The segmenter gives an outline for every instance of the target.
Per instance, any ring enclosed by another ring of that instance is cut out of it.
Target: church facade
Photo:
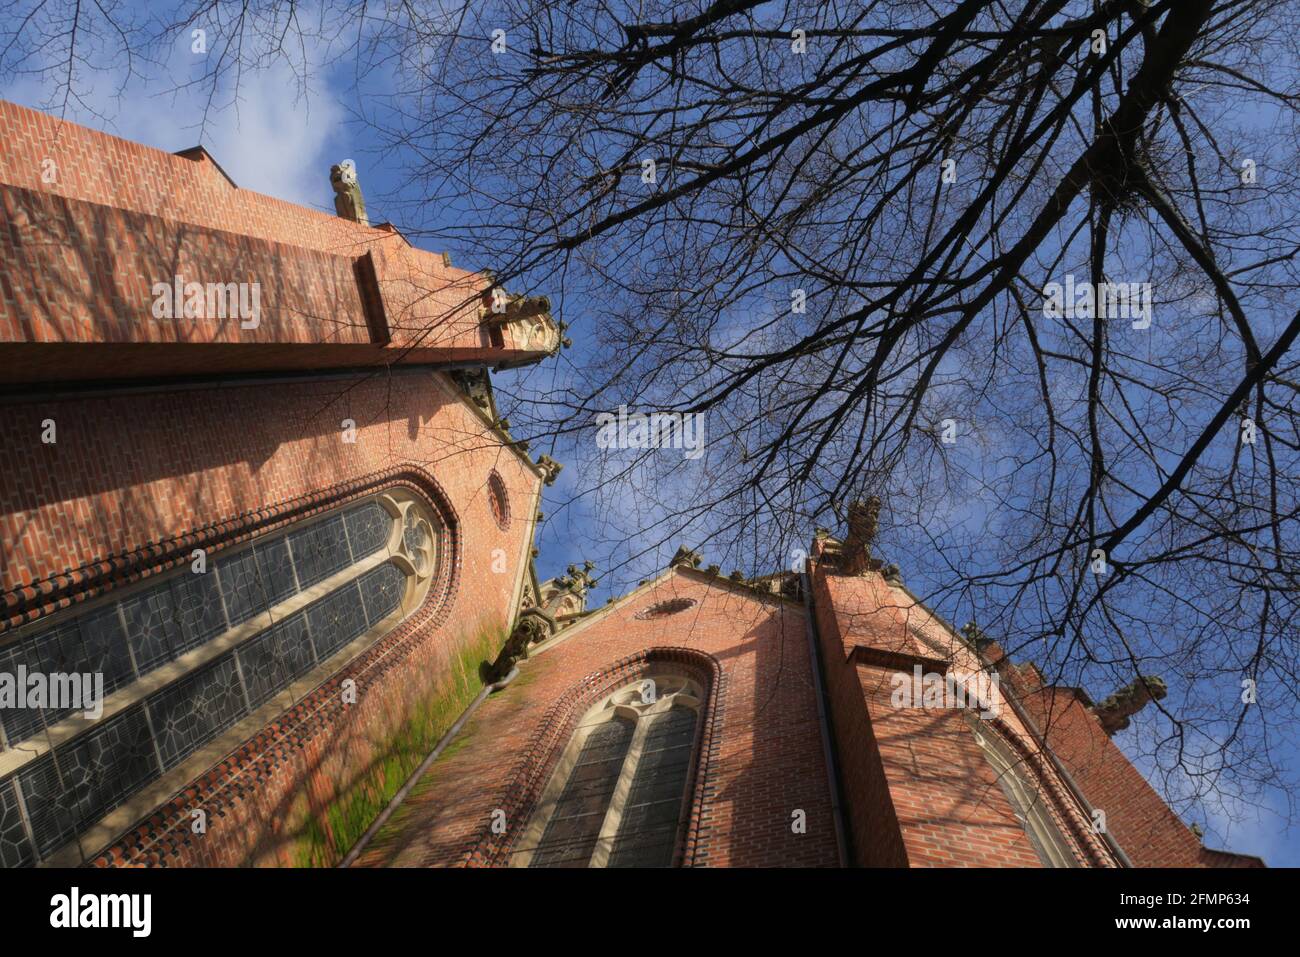
[[[412,246],[391,224],[371,224],[350,162],[331,170],[337,216],[240,189],[201,147],[170,155],[0,101],[0,759],[0,866],[30,866],[939,866],[1080,867],[1261,866],[1259,859],[1206,848],[1128,761],[1112,738],[1165,686],[1151,675],[1097,703],[1083,689],[1054,687],[972,626],[955,631],[870,552],[878,502],[857,503],[842,534],[817,533],[805,568],[752,579],[723,573],[686,546],[660,574],[600,607],[588,607],[591,565],[539,582],[533,562],[541,493],[561,467],[511,435],[493,400],[490,370],[549,361],[566,342],[545,298],[508,295],[491,277]]]

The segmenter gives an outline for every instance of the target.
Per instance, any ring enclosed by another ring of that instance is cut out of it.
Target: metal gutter
[[[1091,820],[1096,820],[1093,807],[1068,771],[1048,745],[1044,736],[1037,725],[1020,704],[1014,692],[1002,695],[1010,703],[1020,719],[1037,741],[1041,748]],[[1106,828],[1099,832],[1107,845],[1124,867],[1129,868],[1136,867],[1110,833],[1110,829]],[[984,659],[983,654],[977,649],[973,649],[980,659]]]
[[[804,598],[804,604],[809,620],[806,636],[809,642],[813,675],[816,691],[817,708],[823,751],[828,773],[833,818],[839,867],[850,867],[848,839],[843,812],[842,787],[837,757],[832,741],[831,719],[827,710],[825,681],[821,651],[821,635],[817,624],[816,611],[812,600],[811,579],[806,569],[800,572]]]

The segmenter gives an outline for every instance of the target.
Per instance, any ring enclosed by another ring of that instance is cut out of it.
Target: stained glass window
[[[546,825],[541,841],[530,863],[532,867],[586,867],[595,849],[635,728],[634,722],[617,718],[596,727],[585,740],[558,802]]]
[[[30,864],[32,860],[31,846],[12,785],[6,782],[0,785],[0,867],[18,867]]]
[[[268,701],[274,694],[311,669],[317,661],[307,629],[306,612],[298,612],[238,648],[237,654],[251,708],[256,708]]]
[[[696,711],[686,708],[676,708],[644,719],[648,724],[642,753],[634,771],[607,865],[611,867],[665,867],[671,865],[695,735]]]
[[[701,692],[694,682],[674,675],[644,678],[608,697],[583,718],[566,748],[510,862],[517,867],[667,867],[673,864],[692,769]]]
[[[175,767],[369,630],[401,619],[412,566],[427,589],[433,569],[418,567],[436,552],[436,521],[428,509],[405,498],[386,497],[386,505],[375,499],[266,537],[230,555],[215,554],[201,574],[187,567],[122,597],[60,620],[0,649],[0,672],[102,674],[105,695],[124,688],[163,665],[219,639],[231,646],[159,689],[28,762],[0,783],[0,866],[25,866],[50,855],[141,789]],[[17,707],[0,710],[5,751],[30,740],[43,741],[46,730],[79,710]],[[270,623],[253,634],[231,631],[263,614]],[[309,602],[303,591],[329,580],[329,592]],[[403,529],[394,552],[387,552],[394,528]],[[415,538],[421,553],[408,555],[406,538]],[[406,571],[393,561],[395,555],[406,559]]]

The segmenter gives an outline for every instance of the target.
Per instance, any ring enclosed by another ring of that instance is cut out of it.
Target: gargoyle
[[[681,565],[694,568],[698,568],[702,562],[702,558],[698,551],[693,550],[684,545],[680,546],[670,563],[670,567]]]
[[[543,481],[545,485],[549,486],[553,485],[556,479],[563,468],[562,464],[553,459],[548,455],[543,454],[536,462],[537,466],[544,471]]]
[[[1137,680],[1111,694],[1099,705],[1095,706],[1093,710],[1108,735],[1113,735],[1117,732],[1126,729],[1130,723],[1130,717],[1151,701],[1164,699],[1167,694],[1167,686],[1161,678],[1152,676],[1140,676]]]
[[[993,639],[986,635],[975,621],[969,621],[960,631],[976,649],[978,651],[982,652],[993,643]]]
[[[517,662],[528,658],[529,646],[543,640],[552,633],[547,618],[542,615],[526,612],[522,614],[494,662],[487,668],[485,676],[486,683],[494,683],[506,678]]]

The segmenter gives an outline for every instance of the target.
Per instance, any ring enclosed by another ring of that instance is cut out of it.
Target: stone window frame
[[[404,486],[395,485],[356,497],[321,512],[279,526],[226,549],[214,549],[207,557],[209,561],[229,560],[266,541],[296,533],[376,500],[393,521],[386,541],[378,549],[211,638],[104,696],[102,714],[94,720],[75,713],[46,727],[43,734],[0,749],[0,788],[12,789],[36,862],[71,867],[85,858],[85,846],[108,843],[127,826],[149,812],[255,731],[287,712],[308,693],[342,669],[422,607],[435,584],[444,579],[444,564],[451,559],[451,530],[438,507]],[[299,678],[278,689],[264,702],[172,767],[166,768],[56,850],[40,855],[24,801],[16,785],[19,773],[50,753],[69,746],[113,718],[141,705],[150,697],[185,680],[272,630],[276,625],[385,564],[395,565],[406,577],[406,586],[396,609],[320,660]],[[6,646],[129,597],[174,577],[193,573],[187,562],[121,588],[111,588],[83,602],[40,617],[3,636]]]
[[[587,867],[605,867],[624,815],[632,783],[644,754],[645,739],[653,722],[649,719],[677,708],[692,710],[695,718],[694,732],[677,820],[675,846],[680,843],[682,832],[688,822],[693,780],[699,764],[701,737],[707,702],[706,691],[698,680],[665,663],[620,686],[589,708],[574,728],[509,860],[509,867],[528,867],[554,813],[585,743],[595,729],[615,720],[631,720],[634,724],[633,736],[624,754],[614,790]],[[646,702],[647,686],[654,686],[653,702]]]
[[[496,469],[492,469],[488,475],[487,484],[488,507],[494,521],[498,528],[504,531],[509,529],[512,521],[510,502],[508,491],[504,480]]]
[[[1049,806],[1045,788],[1031,768],[1026,768],[1024,759],[1016,755],[997,728],[985,720],[967,715],[967,719],[974,737],[995,774],[999,785],[1041,862],[1048,868],[1077,868],[1083,866],[1070,842],[1055,821]]]

